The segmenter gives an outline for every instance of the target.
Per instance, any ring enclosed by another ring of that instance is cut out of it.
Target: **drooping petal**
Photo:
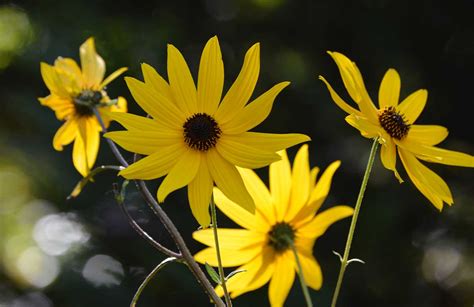
[[[246,132],[238,135],[225,135],[225,138],[228,140],[241,143],[263,151],[276,152],[282,150],[300,143],[312,140],[307,136],[303,134],[276,134],[266,133],[250,132]]]
[[[139,105],[149,114],[155,119],[172,129],[180,129],[185,121],[186,115],[181,111],[168,99],[163,95],[157,92],[150,86],[134,78],[126,77],[125,80],[132,95]]]
[[[223,124],[232,119],[245,105],[251,97],[258,79],[260,68],[260,47],[259,43],[256,43],[247,51],[242,68],[237,78],[223,99],[218,109],[215,114],[215,117],[220,124]]]
[[[222,59],[222,56],[218,40],[216,35],[209,40],[204,48],[200,61],[198,78],[197,99],[198,110],[199,110],[212,116],[216,111],[222,95],[224,80],[224,67]]]
[[[427,145],[436,145],[443,141],[448,135],[448,129],[442,126],[434,125],[411,125],[408,134],[406,138],[411,142],[415,143],[419,143]]]
[[[172,102],[174,99],[169,85],[163,77],[157,73],[157,72],[150,64],[143,63],[141,66],[144,79],[146,84],[153,88],[157,92],[164,96],[168,101]]]
[[[80,55],[82,71],[84,81],[84,85],[88,88],[95,90],[99,90],[102,79],[103,80],[105,72],[105,63],[103,59],[97,53],[95,48],[94,39],[91,37],[84,42],[80,47]]]
[[[253,200],[247,190],[240,175],[235,166],[226,161],[215,149],[211,149],[206,153],[207,163],[212,177],[218,188],[231,200],[253,214],[255,211],[255,205]]]
[[[221,248],[220,251],[222,263],[222,267],[232,267],[242,265],[247,263],[257,256],[261,252],[261,248],[260,247],[254,248],[240,250],[228,249]],[[218,265],[216,248],[210,247],[197,252],[194,257],[197,262],[204,263],[208,263],[209,265],[217,267]],[[219,234],[220,241],[221,239]]]
[[[104,80],[103,80],[99,86],[100,89],[102,89],[126,71],[129,69],[127,67],[123,67],[118,69],[111,74]]]
[[[224,214],[236,223],[242,227],[251,230],[267,233],[270,227],[269,225],[259,220],[258,221],[258,216],[249,212],[231,200],[227,197],[218,189],[214,187],[214,199],[217,206]]]
[[[409,124],[413,124],[419,116],[423,110],[426,104],[428,94],[427,90],[421,89],[411,94],[402,101],[398,107],[399,112],[404,115],[406,119]]]
[[[58,130],[55,135],[53,139],[53,145],[54,149],[58,151],[62,151],[63,150],[63,146],[70,144],[75,138],[77,134],[77,122],[75,118],[71,118],[65,122]]]
[[[407,173],[411,180],[417,188],[437,209],[441,211],[443,207],[443,202],[445,202],[449,205],[453,204],[453,199],[449,188],[445,181],[435,173],[418,161],[414,155],[407,151],[399,147],[398,150],[401,160],[405,168]]]
[[[242,168],[238,168],[239,173],[242,175],[242,178],[247,189],[253,199],[254,200],[257,212],[256,211],[257,219],[259,215],[266,220],[269,225],[275,224],[276,220],[275,213],[273,207],[273,202],[272,197],[267,187],[253,170],[249,169]]]
[[[241,250],[250,248],[254,246],[261,246],[265,242],[266,238],[266,234],[256,232],[245,229],[239,229],[219,228],[218,231],[219,240],[219,244],[220,248],[224,249],[235,250]],[[215,241],[213,233],[213,229],[208,228],[208,229],[201,230],[193,233],[193,238],[198,241],[202,243],[211,247],[215,247]]]
[[[273,307],[282,307],[290,291],[294,281],[295,275],[294,263],[295,261],[291,251],[287,249],[287,251],[275,255],[275,267],[273,275],[271,279],[268,293],[270,302]]]
[[[122,125],[122,126],[128,130],[145,131],[156,131],[164,128],[158,124],[155,120],[141,116],[136,115],[128,113],[110,112],[108,114],[109,118],[116,121]]]
[[[292,186],[291,177],[291,170],[290,163],[287,156],[286,151],[279,152],[282,158],[281,160],[271,164],[269,170],[270,189],[274,202],[274,208],[276,216],[276,221],[283,221],[288,208],[290,198],[291,184]]]
[[[381,147],[381,160],[384,167],[394,172],[395,177],[398,179],[399,183],[402,183],[403,181],[396,168],[396,146],[394,142],[392,141],[386,141]]]
[[[296,154],[293,166],[292,176],[291,195],[288,209],[285,215],[285,221],[291,221],[294,217],[302,208],[307,202],[309,197],[310,189],[312,188],[310,180],[310,170],[308,152],[308,145],[303,145]]]
[[[87,157],[88,168],[91,169],[95,163],[99,149],[100,141],[100,133],[101,129],[95,117],[89,117],[86,122],[86,137],[85,141]]]
[[[319,76],[319,79],[324,82],[329,92],[331,97],[336,104],[343,110],[348,114],[352,114],[361,115],[360,111],[355,109],[344,101],[337,93],[332,87],[328,81],[322,76]]]
[[[61,82],[60,78],[58,76],[56,71],[53,66],[50,65],[43,62],[41,62],[40,67],[42,77],[46,85],[53,95],[54,94],[61,98],[66,98],[70,99],[70,95]]]
[[[348,123],[352,126],[360,131],[361,135],[367,138],[374,138],[383,135],[383,131],[382,133],[383,128],[375,124],[363,117],[362,117],[355,115],[348,115],[345,119],[347,123]]]
[[[273,87],[269,90],[261,95],[242,109],[238,113],[233,119],[221,125],[222,131],[227,134],[239,134],[247,131],[257,126],[269,115],[276,97],[284,88],[290,84],[289,82],[281,82]]]
[[[210,175],[205,159],[201,159],[201,164],[199,169],[194,180],[189,183],[188,190],[188,198],[191,209],[193,215],[202,227],[208,227],[210,223],[209,206],[211,200],[213,187],[213,181]]]
[[[394,69],[389,69],[385,74],[379,88],[379,106],[381,110],[388,107],[395,107],[398,105],[400,92],[401,83],[399,73]]]
[[[174,97],[174,101],[180,110],[189,116],[198,112],[197,103],[197,96],[196,87],[186,61],[178,49],[172,45],[168,44],[168,62],[167,60],[168,75],[171,91]]]
[[[127,167],[127,168],[119,172],[120,175],[128,179],[142,179],[147,180],[159,178],[169,173],[172,168],[187,149],[179,144],[175,144],[170,146],[159,148],[149,156],[143,158]]]
[[[201,158],[201,153],[191,149],[187,149],[181,156],[180,159],[173,167],[163,181],[160,186],[158,190],[157,197],[159,202],[162,203],[169,194],[174,191],[188,184],[195,178],[200,166]]]
[[[179,132],[173,130],[157,131],[140,131],[130,130],[128,131],[115,131],[104,134],[104,137],[111,139],[116,143],[128,151],[146,155],[150,155],[155,152],[161,147],[166,147],[171,145],[183,143],[182,136]]]
[[[306,284],[313,289],[318,290],[321,288],[323,279],[321,269],[319,264],[315,258],[311,254],[303,253],[298,250],[298,255],[301,265],[304,279]],[[295,269],[298,273],[299,270],[298,267],[295,261]]]
[[[81,121],[78,121],[78,132],[74,142],[72,155],[73,159],[73,164],[78,172],[85,177],[89,172],[88,164],[87,162],[86,143],[85,139],[86,135],[85,129],[85,122]]]
[[[353,213],[353,208],[346,206],[336,206],[328,209],[318,214],[309,222],[304,225],[299,226],[298,231],[298,235],[309,238],[317,238],[323,235],[328,228],[333,224],[338,221],[344,218],[351,216]]]
[[[279,161],[280,156],[274,152],[261,150],[247,145],[243,142],[240,142],[227,138],[224,134],[219,140],[216,146],[216,149],[223,158],[228,161],[232,164],[241,167],[254,169],[263,167],[268,165],[275,161]]]
[[[436,147],[418,143],[414,142],[409,139],[405,139],[397,142],[397,146],[398,145],[411,152],[417,156],[420,159],[430,162],[443,164],[447,165],[469,167],[474,167],[474,156],[460,152],[448,150]]]

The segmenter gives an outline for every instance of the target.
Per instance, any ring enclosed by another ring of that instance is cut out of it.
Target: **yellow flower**
[[[166,175],[157,192],[158,201],[162,203],[171,192],[188,185],[188,198],[193,215],[202,226],[208,226],[210,222],[208,208],[214,183],[220,188],[227,197],[237,202],[250,212],[254,212],[254,203],[244,185],[236,166],[247,168],[260,168],[280,159],[276,152],[287,147],[309,140],[307,136],[299,134],[274,134],[247,132],[263,121],[269,114],[276,96],[289,82],[279,83],[247,105],[258,79],[260,66],[259,57],[259,44],[253,45],[247,52],[242,69],[235,82],[221,101],[224,81],[224,69],[217,37],[213,37],[207,42],[202,54],[199,68],[197,89],[187,65],[181,53],[172,45],[168,45],[168,83],[150,66],[146,64],[142,65],[145,82],[130,78],[126,78],[127,85],[136,101],[154,119],[127,114],[115,114],[111,117],[122,124],[128,131],[109,132],[106,136],[127,150],[147,156],[119,173],[127,179],[155,179]]]
[[[60,57],[55,60],[54,66],[41,62],[41,73],[44,81],[51,93],[48,97],[38,98],[42,105],[50,107],[55,112],[57,119],[66,121],[56,133],[53,139],[53,146],[57,151],[62,151],[64,146],[74,141],[73,154],[73,163],[78,172],[85,176],[89,173],[95,162],[99,148],[101,128],[90,107],[100,107],[99,111],[102,115],[107,126],[110,121],[107,116],[107,111],[120,112],[126,112],[127,105],[125,98],[119,97],[116,104],[103,106],[99,104],[107,104],[110,100],[105,90],[105,86],[124,72],[128,68],[121,68],[117,70],[104,80],[105,62],[96,52],[93,38],[90,38],[80,46],[80,55],[82,70],[73,59]]]
[[[347,206],[336,206],[316,214],[329,193],[333,175],[340,165],[339,161],[333,162],[324,172],[317,182],[318,167],[310,170],[307,145],[303,145],[296,155],[292,170],[285,151],[282,152],[282,160],[271,164],[269,172],[270,191],[252,170],[239,168],[245,184],[256,203],[255,215],[250,214],[228,198],[218,189],[213,190],[216,204],[223,213],[245,229],[218,229],[223,267],[241,266],[237,269],[245,271],[235,275],[228,280],[227,287],[232,297],[260,288],[271,279],[268,294],[271,306],[282,306],[292,286],[297,268],[293,252],[287,239],[292,239],[302,266],[304,279],[309,287],[318,290],[322,284],[322,275],[320,267],[312,253],[315,240],[324,234],[328,227],[338,220],[352,215],[353,209]],[[217,266],[216,253],[212,229],[206,229],[193,232],[193,238],[209,247],[195,254],[195,259],[199,262]],[[223,295],[222,289],[218,287],[218,294]]]
[[[350,96],[358,104],[358,109],[354,108],[345,102],[322,76],[319,77],[326,85],[334,102],[342,109],[351,115],[346,116],[346,121],[352,126],[359,130],[362,136],[369,138],[379,137],[379,141],[382,145],[381,154],[381,161],[385,168],[393,171],[397,179],[402,182],[401,178],[396,169],[397,152],[410,179],[419,190],[437,209],[442,210],[444,202],[450,205],[454,204],[450,189],[443,179],[418,160],[455,166],[474,167],[474,157],[470,155],[435,147],[447,137],[448,131],[445,127],[434,125],[414,125],[416,120],[422,112],[427,100],[427,92],[424,88],[416,91],[407,97],[399,104],[400,87],[400,78],[396,70],[389,69],[382,80],[379,91],[379,109],[374,105],[366,90],[362,76],[355,63],[342,54],[335,52],[328,52],[337,64],[344,84]]]

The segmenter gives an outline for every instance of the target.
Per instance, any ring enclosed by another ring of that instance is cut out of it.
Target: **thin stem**
[[[141,295],[141,294],[151,279],[167,264],[171,262],[176,261],[176,258],[172,257],[170,257],[164,260],[159,264],[147,275],[145,279],[141,284],[135,294],[130,305],[130,307],[135,307],[138,300]]]
[[[304,276],[301,263],[295,246],[292,240],[289,240],[290,245],[294,255],[298,269],[298,273],[299,279],[302,289],[303,294],[306,302],[307,307],[311,307],[313,306],[309,292],[309,290],[304,278]]]
[[[335,290],[333,296],[332,300],[331,307],[335,307],[336,305],[342,284],[343,277],[348,264],[349,255],[353,238],[358,217],[364,195],[375,158],[376,153],[379,145],[378,138],[375,138],[372,145],[367,165],[362,182],[356,203],[353,214],[349,232],[347,238],[344,254],[341,261],[341,266]]]
[[[211,206],[211,219],[214,238],[216,250],[218,265],[218,269],[220,280],[220,284],[222,287],[224,294],[225,301],[228,307],[232,307],[232,303],[227,289],[226,282],[226,280],[222,264],[218,235],[217,226],[217,221],[216,206],[213,197],[211,197],[210,208]]]
[[[204,273],[194,259],[177,228],[149,191],[144,181],[140,180],[135,180],[138,189],[142,194],[145,200],[154,213],[156,214],[174,241],[181,253],[184,261],[206,293],[217,307],[225,307],[224,303],[216,293],[213,287]],[[128,167],[127,161],[125,160],[116,146],[110,139],[106,139],[113,153],[117,159],[124,167]],[[103,134],[107,132],[107,130],[99,112],[93,107],[93,111],[102,129]]]

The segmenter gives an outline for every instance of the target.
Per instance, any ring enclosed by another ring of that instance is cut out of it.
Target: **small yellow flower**
[[[333,175],[340,165],[339,161],[333,162],[316,182],[318,167],[310,170],[307,145],[303,145],[296,155],[292,170],[285,151],[282,152],[282,160],[271,164],[269,173],[270,191],[252,170],[239,168],[244,182],[255,202],[256,208],[255,215],[250,214],[228,198],[218,189],[214,189],[215,203],[223,213],[245,229],[218,229],[223,267],[241,266],[237,269],[245,271],[235,275],[228,280],[227,287],[232,297],[260,288],[270,280],[268,296],[272,306],[282,306],[293,284],[297,267],[292,249],[289,244],[288,239],[292,240],[297,251],[302,267],[304,279],[309,287],[318,290],[322,284],[322,275],[320,266],[312,254],[314,243],[317,238],[323,235],[330,225],[341,219],[352,215],[353,209],[347,206],[336,206],[316,214],[329,193]],[[194,258],[199,262],[217,266],[216,252],[212,229],[206,229],[193,232],[193,238],[209,247],[197,253]],[[223,295],[222,289],[217,287],[218,294]]]
[[[342,54],[335,52],[328,52],[337,64],[344,84],[350,96],[358,104],[358,109],[354,108],[345,102],[322,76],[319,77],[326,85],[334,102],[342,109],[349,114],[345,119],[349,124],[359,130],[362,136],[369,138],[379,137],[379,141],[382,145],[381,154],[381,161],[385,168],[393,171],[397,179],[402,182],[401,178],[396,169],[397,152],[410,179],[419,190],[437,209],[442,210],[444,202],[449,205],[453,205],[453,199],[450,189],[443,179],[418,160],[455,166],[474,167],[474,157],[470,155],[435,147],[447,137],[448,131],[445,127],[434,125],[414,125],[416,120],[424,109],[427,99],[428,92],[423,89],[416,91],[407,97],[399,104],[400,86],[400,77],[396,70],[389,69],[382,80],[379,91],[379,109],[374,105],[366,90],[362,76],[355,63]]]
[[[73,59],[60,57],[55,60],[54,66],[41,62],[41,72],[43,79],[51,94],[43,98],[39,98],[40,103],[54,110],[57,118],[66,121],[56,133],[53,139],[53,147],[60,152],[64,146],[74,141],[73,154],[73,164],[81,175],[86,176],[94,165],[99,149],[101,128],[90,107],[100,107],[99,111],[102,115],[107,126],[110,122],[107,111],[118,112],[126,112],[127,106],[125,98],[119,97],[117,103],[103,108],[100,104],[107,104],[110,100],[105,90],[105,86],[124,72],[127,68],[118,69],[104,80],[105,68],[105,62],[96,52],[93,38],[90,38],[80,46],[81,69]]]
[[[145,83],[133,78],[126,78],[127,85],[136,101],[153,119],[127,114],[112,114],[112,118],[122,124],[128,131],[109,132],[106,136],[127,150],[147,156],[119,173],[127,179],[155,179],[166,175],[157,192],[158,201],[162,203],[171,192],[188,185],[188,198],[193,215],[202,226],[208,226],[210,222],[208,208],[214,183],[221,189],[226,196],[238,203],[250,212],[254,212],[254,203],[246,189],[236,166],[247,168],[260,168],[280,159],[276,151],[310,140],[307,136],[299,134],[272,134],[252,132],[247,132],[262,122],[269,114],[276,96],[289,82],[279,83],[253,101],[247,104],[254,90],[258,78],[260,66],[259,57],[259,44],[253,45],[247,52],[241,72],[221,101],[224,81],[224,67],[217,37],[213,37],[207,42],[202,54],[199,69],[197,89],[187,65],[181,53],[172,45],[168,45],[168,83],[149,65],[143,63],[142,67]]]

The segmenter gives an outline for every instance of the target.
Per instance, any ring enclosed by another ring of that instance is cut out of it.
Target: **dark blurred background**
[[[182,51],[196,77],[201,50],[208,39],[217,33],[223,50],[227,88],[238,74],[246,50],[255,42],[261,42],[261,73],[256,95],[278,82],[288,80],[293,82],[278,98],[268,119],[255,130],[267,132],[301,132],[311,136],[310,151],[312,166],[325,167],[336,158],[343,160],[324,208],[337,204],[354,204],[367,159],[371,142],[345,123],[344,114],[332,101],[317,75],[323,74],[341,94],[345,93],[336,67],[325,50],[341,51],[356,61],[363,74],[370,93],[376,100],[379,82],[387,68],[396,68],[402,77],[402,98],[418,88],[428,88],[430,100],[418,123],[445,125],[450,129],[450,137],[441,146],[474,154],[472,120],[474,53],[474,1],[434,1],[366,0],[354,2],[339,0],[298,1],[280,0],[127,1],[123,0],[77,1],[26,1],[0,1],[0,306],[127,306],[143,278],[164,258],[132,231],[113,199],[112,183],[122,181],[113,174],[99,175],[76,200],[65,200],[80,177],[71,164],[71,145],[62,152],[53,151],[52,138],[61,124],[49,109],[40,105],[36,98],[49,94],[38,71],[41,60],[52,64],[57,55],[78,59],[78,48],[90,35],[95,37],[98,51],[107,62],[107,74],[122,66],[129,66],[128,75],[141,78],[140,63],[149,63],[166,77],[166,43],[172,43]],[[429,164],[449,183],[456,203],[439,213],[412,185],[399,165],[406,182],[400,185],[391,173],[382,167],[378,157],[361,212],[351,256],[363,259],[367,264],[352,264],[347,271],[340,299],[340,306],[472,306],[474,302],[474,195],[472,170]],[[209,305],[208,300],[184,265],[171,264],[156,276],[143,293],[138,306]],[[334,225],[316,244],[314,252],[323,269],[324,281],[322,290],[310,292],[316,306],[329,306],[339,267],[334,250],[342,253],[349,223],[347,219]],[[181,230],[193,253],[204,247],[192,240],[191,234],[198,226],[191,215],[183,189],[172,194],[163,206]],[[126,200],[134,217],[160,242],[173,248],[173,242],[130,184]],[[266,286],[235,300],[235,306],[269,305]],[[119,78],[108,87],[109,96],[123,95],[128,99],[130,112],[144,114],[132,99],[123,79]],[[299,284],[296,280],[286,302],[288,306],[304,306]],[[104,142],[96,165],[116,163]],[[220,214],[220,226],[235,227],[230,221]],[[297,148],[292,148],[289,153],[292,158]],[[259,172],[265,179],[267,168]],[[149,184],[154,191],[158,181]]]

